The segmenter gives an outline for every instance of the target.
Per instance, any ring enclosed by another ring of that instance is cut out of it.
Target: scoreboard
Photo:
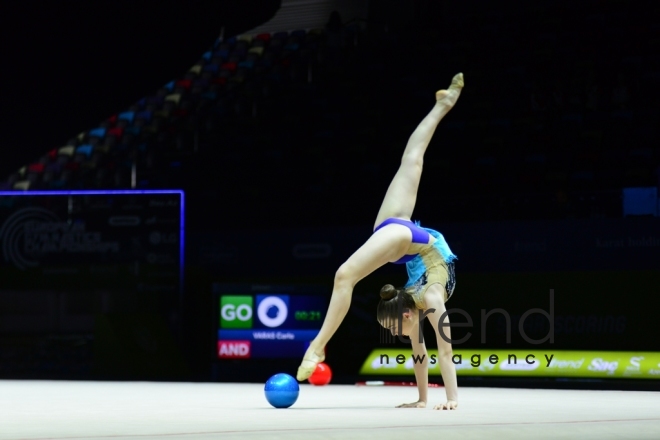
[[[213,289],[217,307],[217,359],[294,358],[303,356],[310,342],[317,335],[325,317],[330,297],[330,289],[312,286],[278,286],[232,285],[214,284]]]

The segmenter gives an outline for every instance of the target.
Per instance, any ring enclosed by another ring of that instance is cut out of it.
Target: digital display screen
[[[224,359],[280,358],[291,358],[303,356],[310,342],[317,334],[323,322],[329,301],[329,293],[317,288],[309,287],[231,286],[215,285],[214,289],[218,311],[217,358]]]

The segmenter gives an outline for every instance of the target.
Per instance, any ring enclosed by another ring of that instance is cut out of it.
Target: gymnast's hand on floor
[[[397,406],[396,408],[425,408],[426,406],[426,402],[422,401],[417,401],[417,402],[402,404]]]
[[[437,405],[432,409],[437,410],[453,410],[457,409],[458,404],[457,402],[452,400],[448,400],[446,403]]]

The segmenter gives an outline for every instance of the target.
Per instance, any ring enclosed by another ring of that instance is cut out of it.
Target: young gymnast
[[[446,403],[435,405],[434,409],[456,409],[458,404],[456,373],[452,358],[449,327],[441,326],[439,321],[445,310],[445,303],[453,293],[455,282],[453,262],[456,258],[441,233],[422,227],[411,221],[422,171],[424,154],[438,124],[456,103],[464,86],[463,74],[455,75],[448,89],[436,92],[436,104],[411,135],[404,151],[401,164],[388,189],[374,225],[374,233],[336,272],[331,300],[324,322],[317,336],[311,343],[298,370],[297,379],[302,381],[310,377],[317,365],[325,359],[325,347],[345,317],[350,306],[353,288],[362,279],[386,263],[406,264],[409,280],[402,290],[389,285],[383,287],[377,313],[378,323],[394,335],[400,334],[410,336],[413,352],[417,356],[424,355],[423,362],[414,364],[414,370],[420,398],[415,402],[397,406],[404,408],[425,408],[427,401],[428,379],[428,356],[423,338],[418,337],[424,317],[429,319],[435,331],[438,345],[439,363],[446,393]],[[445,316],[444,324],[448,325],[449,321]]]

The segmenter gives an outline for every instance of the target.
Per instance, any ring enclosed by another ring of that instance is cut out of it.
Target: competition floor
[[[259,438],[278,439],[427,439],[431,438],[490,439],[532,438],[537,439],[660,439],[660,392],[542,390],[489,388],[460,388],[460,409],[451,412],[426,409],[394,409],[395,405],[416,399],[416,389],[408,387],[360,387],[344,385],[317,387],[302,385],[299,400],[290,409],[274,409],[266,402],[261,384],[216,384],[98,382],[0,381],[0,439],[164,439],[181,440],[226,438],[247,439]],[[440,402],[444,397],[444,389],[430,389],[430,403]]]

